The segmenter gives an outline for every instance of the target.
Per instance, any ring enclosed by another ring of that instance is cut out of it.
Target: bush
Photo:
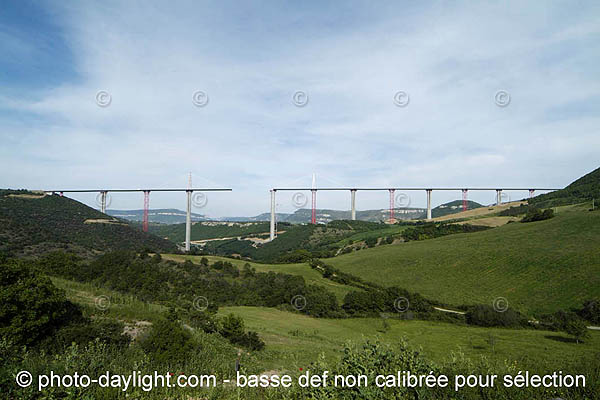
[[[405,229],[401,234],[402,238],[406,241],[415,240],[423,240],[435,238],[456,233],[467,233],[476,232],[489,229],[489,227],[466,224],[454,224],[442,223],[438,224],[428,222]]]
[[[228,314],[222,322],[221,335],[229,340],[233,344],[237,344],[252,350],[262,350],[265,345],[256,332],[250,332],[246,333],[244,327],[244,323],[242,318],[233,314]]]
[[[18,345],[31,345],[39,343],[43,338],[51,336],[59,329],[72,323],[84,321],[80,308],[66,299],[64,292],[54,286],[48,278],[39,275],[24,261],[8,260],[0,265],[0,314],[0,336]]]
[[[302,311],[309,315],[316,317],[335,317],[340,310],[335,295],[328,291],[324,291],[320,287],[313,285],[307,285],[305,294],[306,306]]]
[[[554,210],[550,209],[541,210],[541,209],[529,207],[527,213],[521,220],[521,222],[532,222],[544,220],[554,217]]]
[[[55,335],[46,342],[46,347],[56,352],[62,351],[74,343],[80,346],[84,346],[91,342],[98,341],[107,345],[118,348],[125,348],[130,342],[129,336],[123,334],[123,324],[114,320],[101,320],[97,321],[93,320],[80,324],[72,324],[58,330]]]
[[[187,319],[192,327],[200,329],[207,333],[217,333],[220,329],[220,325],[218,320],[214,314],[207,311],[200,311],[192,310],[189,314]]]
[[[511,207],[502,211],[497,214],[500,216],[516,216],[526,214],[529,208],[530,207],[526,204],[520,204],[519,206],[515,207],[511,206]]]
[[[578,311],[578,315],[584,319],[592,323],[596,324],[600,324],[600,299],[591,299],[585,301],[582,309]]]
[[[578,342],[588,336],[587,325],[585,322],[580,316],[573,312],[560,310],[552,314],[543,315],[540,319],[543,327],[558,331],[564,332],[575,337]]]
[[[376,246],[377,244],[378,239],[375,237],[370,237],[365,240],[365,244],[370,248]]]
[[[345,297],[342,307],[349,315],[358,316],[369,316],[377,315],[382,312],[400,313],[398,317],[405,317],[404,312],[408,311],[419,314],[422,313],[426,314],[433,311],[432,303],[417,293],[413,293],[398,287],[391,287],[384,289],[369,289],[361,291],[353,291],[348,293]]]
[[[512,310],[510,308],[502,312],[496,311],[492,306],[486,305],[476,305],[469,308],[466,315],[466,320],[468,324],[489,327],[520,327],[528,325],[525,317],[516,311]]]
[[[172,365],[180,363],[184,363],[190,353],[198,350],[198,346],[194,341],[190,332],[186,331],[178,322],[162,318],[153,324],[152,328],[148,334],[142,338],[140,345],[143,350],[158,364],[163,365]]]
[[[563,328],[566,333],[575,337],[577,343],[585,338],[589,337],[589,333],[585,321],[578,317],[569,320]]]

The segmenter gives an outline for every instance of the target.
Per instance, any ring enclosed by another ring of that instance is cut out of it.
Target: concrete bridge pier
[[[270,241],[274,240],[275,236],[275,205],[276,197],[275,199],[276,190],[271,190],[271,206],[270,227]]]
[[[497,201],[496,205],[501,205],[501,201],[502,189],[496,189],[497,197]]]
[[[356,189],[351,189],[351,218],[352,220],[356,220]]]
[[[101,196],[101,211],[102,213],[106,213],[106,205],[107,191],[102,191],[100,192]]]
[[[431,220],[432,219],[432,215],[431,198],[432,189],[426,189],[427,199],[427,220]]]

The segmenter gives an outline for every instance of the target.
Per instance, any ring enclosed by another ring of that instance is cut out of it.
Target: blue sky
[[[36,2],[3,2],[0,21],[0,187],[39,189],[54,188],[185,187],[188,173],[192,171],[195,186],[232,186],[233,194],[210,195],[207,207],[196,211],[215,216],[256,214],[268,210],[270,186],[310,185],[312,172],[322,186],[561,186],[598,167],[600,90],[600,5],[596,2],[509,2],[476,4],[472,2],[259,2],[220,1]],[[387,193],[358,193],[358,209],[387,207]],[[348,208],[348,193],[319,194],[319,207]],[[184,207],[184,196],[152,194],[151,207]],[[141,195],[113,195],[111,208],[141,208]],[[278,211],[294,211],[291,194],[278,197]],[[210,100],[203,108],[193,105],[193,93],[203,90]],[[395,92],[408,92],[411,101],[404,108],[394,105]],[[511,96],[507,107],[498,107],[493,96],[502,89]],[[297,108],[291,99],[296,91],[308,93],[308,104]],[[460,198],[460,193],[434,193],[434,203]],[[97,105],[97,92],[106,91],[112,99],[107,108]],[[495,193],[473,193],[471,199],[491,204]],[[425,205],[424,193],[410,193],[413,206]],[[93,196],[77,198],[94,205]],[[521,198],[527,193],[511,193],[512,198]]]

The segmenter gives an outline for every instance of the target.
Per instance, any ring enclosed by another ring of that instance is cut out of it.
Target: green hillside
[[[208,242],[204,247],[204,251],[209,254],[227,256],[236,255],[258,261],[267,262],[296,262],[305,260],[312,257],[332,257],[352,241],[359,241],[369,239],[373,242],[372,246],[377,244],[379,238],[388,237],[403,230],[404,226],[363,221],[339,220],[325,224],[281,225],[277,226],[286,232],[281,233],[272,241],[256,245],[252,241],[234,239]]]
[[[301,276],[307,284],[316,285],[334,293],[340,305],[343,303],[344,296],[351,291],[356,290],[360,290],[354,287],[335,282],[329,279],[324,278],[322,274],[316,270],[311,268],[307,263],[279,264],[267,264],[216,256],[201,256],[177,254],[163,254],[161,258],[179,262],[183,262],[189,260],[197,264],[201,262],[202,258],[206,258],[211,263],[220,262],[229,262],[241,270],[248,264],[258,272],[271,272]]]
[[[462,210],[462,200],[455,200],[438,206],[432,209],[432,217],[435,218],[456,213],[461,212]],[[470,210],[482,207],[482,204],[469,200],[467,202],[467,210]]]
[[[544,312],[575,306],[587,298],[600,295],[600,253],[597,248],[600,241],[600,213],[587,211],[590,206],[570,207],[558,210],[557,216],[549,220],[529,223],[514,223],[481,232],[451,235],[435,239],[388,245],[331,258],[326,262],[343,271],[385,286],[397,285],[443,302],[454,304],[492,303],[496,297],[505,297],[511,306],[526,312]]]
[[[194,222],[191,228],[191,240],[200,240],[244,236],[259,234],[269,233],[269,222]],[[181,224],[159,225],[150,225],[149,231],[161,237],[163,237],[177,243],[185,241],[185,223]],[[285,229],[285,224],[280,224],[279,229]]]
[[[597,203],[600,199],[600,167],[578,179],[563,189],[545,194],[529,199],[529,203],[541,208],[572,204],[588,201],[596,198]]]
[[[177,250],[175,244],[132,227],[123,221],[115,219],[74,200],[56,195],[42,195],[25,191],[0,190],[0,250],[18,255],[34,256],[58,249],[72,251],[82,254],[91,254],[104,251],[121,249],[140,250],[144,249],[163,252],[172,252]]]

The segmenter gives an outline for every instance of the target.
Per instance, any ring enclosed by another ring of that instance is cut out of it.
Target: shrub
[[[518,327],[525,326],[527,322],[526,318],[515,310],[510,309],[510,308],[502,312],[496,311],[491,305],[476,305],[469,308],[466,315],[466,320],[468,324],[489,327]]]
[[[592,323],[596,324],[600,324],[600,299],[591,299],[585,301],[582,309],[578,311],[579,316]]]
[[[257,332],[249,331],[242,336],[237,343],[238,344],[251,350],[258,351],[262,350],[265,346],[265,344],[260,338]]]
[[[207,333],[217,333],[220,329],[220,325],[218,320],[214,314],[210,312],[206,311],[201,311],[193,310],[189,312],[188,319],[189,322],[192,327],[200,329]]]
[[[82,322],[83,318],[80,308],[67,300],[63,291],[55,287],[49,279],[38,275],[25,261],[8,260],[0,265],[0,313],[0,335],[15,344],[24,345],[37,344],[41,339],[53,335],[58,329],[75,322]]]
[[[365,240],[365,244],[370,248],[376,246],[377,244],[378,239],[375,237],[370,237]]]
[[[554,217],[554,210],[550,209],[541,210],[541,209],[529,207],[526,214],[521,220],[521,222],[532,222],[544,220]]]
[[[153,324],[152,328],[148,334],[142,338],[140,345],[143,350],[157,363],[161,365],[172,365],[180,363],[184,363],[190,353],[197,350],[198,346],[194,341],[190,332],[186,331],[178,322],[162,318]]]
[[[564,332],[575,337],[578,342],[587,336],[587,326],[584,320],[580,316],[573,312],[560,310],[552,314],[543,315],[540,319],[543,327]]]
[[[222,322],[222,326],[220,331],[221,335],[228,339],[233,344],[237,344],[252,350],[262,350],[265,345],[256,332],[250,332],[246,333],[244,327],[244,323],[242,318],[233,314],[228,314]]]
[[[242,318],[231,313],[223,319],[220,334],[228,339],[234,339],[243,335],[244,333],[244,323]]]
[[[520,204],[519,206],[515,207],[512,206],[509,208],[499,212],[498,215],[501,216],[516,216],[524,214],[526,214],[529,208],[530,207],[526,204]]]
[[[320,287],[313,285],[307,285],[305,295],[306,305],[302,312],[315,317],[333,317],[336,313],[340,311],[335,295],[328,291],[324,291]]]
[[[589,334],[585,321],[578,317],[571,319],[565,324],[563,328],[566,333],[575,337],[577,343],[590,335]]]
[[[85,323],[69,325],[58,330],[55,335],[46,342],[46,347],[56,352],[61,351],[68,347],[74,343],[80,346],[84,346],[91,342],[98,341],[117,348],[125,348],[130,342],[129,336],[123,334],[123,324],[114,320],[93,320]]]

